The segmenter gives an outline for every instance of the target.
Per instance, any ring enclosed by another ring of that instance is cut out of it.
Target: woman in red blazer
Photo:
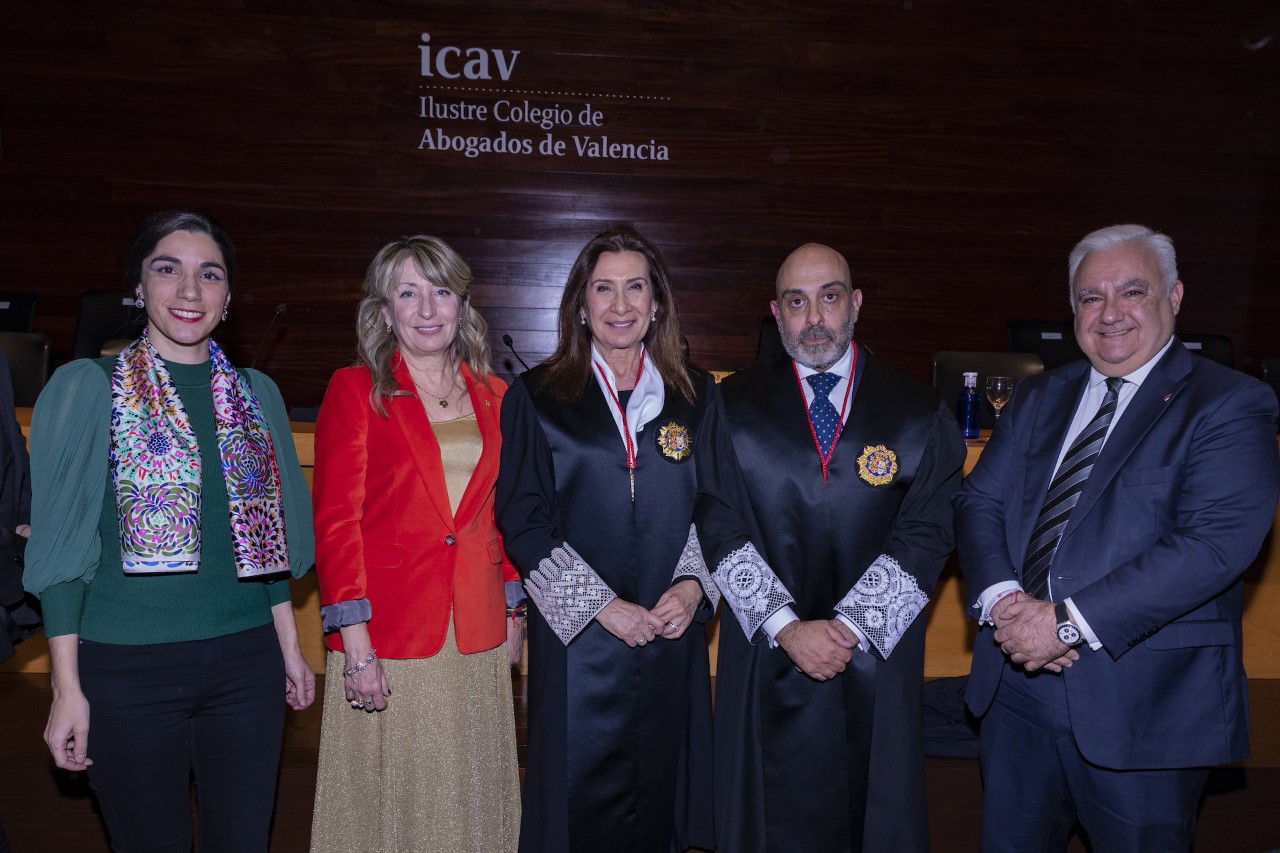
[[[493,504],[500,448],[499,405],[506,386],[492,374],[485,322],[469,303],[470,270],[444,241],[419,235],[391,242],[370,263],[357,319],[359,363],[333,375],[317,420],[313,499],[323,623],[329,650],[311,851],[432,849],[514,851],[519,826],[519,788],[509,665],[519,661],[523,634],[523,593],[494,523]]]

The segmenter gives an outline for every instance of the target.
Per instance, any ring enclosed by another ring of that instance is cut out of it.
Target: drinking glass
[[[986,383],[986,397],[994,409],[997,421],[1000,416],[1001,410],[1010,398],[1013,387],[1013,381],[1011,377],[1005,376],[988,376]]]

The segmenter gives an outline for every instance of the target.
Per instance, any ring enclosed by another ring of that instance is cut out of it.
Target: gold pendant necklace
[[[436,400],[441,408],[448,408],[449,404],[448,399],[456,389],[456,385],[450,389],[448,393],[443,397],[434,394],[428,390],[419,383],[415,381],[415,385],[420,390]]]

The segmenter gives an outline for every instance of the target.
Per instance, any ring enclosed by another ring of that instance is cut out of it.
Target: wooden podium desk
[[[1280,679],[1280,543],[1276,542],[1278,523],[1270,532],[1257,559],[1246,573],[1246,608],[1243,621],[1245,666],[1251,679]],[[925,662],[926,678],[967,674],[977,625],[965,617],[965,595],[954,554],[948,562],[925,616],[928,620]],[[319,614],[319,595],[314,571],[294,584],[293,598],[302,647],[313,669],[324,671],[324,652]],[[47,646],[42,634],[19,645],[16,656],[0,667],[0,671],[47,672],[49,667]],[[309,484],[314,464],[314,423],[293,423],[293,438]],[[969,441],[965,472],[969,472],[980,457],[985,439]],[[711,666],[715,674],[719,624],[717,619],[707,629],[712,643]],[[26,433],[30,420],[30,409],[18,409],[18,418]]]

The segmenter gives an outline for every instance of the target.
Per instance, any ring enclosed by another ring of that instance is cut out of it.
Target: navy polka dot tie
[[[839,421],[839,414],[829,398],[831,391],[843,377],[829,372],[811,374],[807,379],[814,392],[814,398],[809,407],[809,414],[823,454],[830,452],[832,443]]]

